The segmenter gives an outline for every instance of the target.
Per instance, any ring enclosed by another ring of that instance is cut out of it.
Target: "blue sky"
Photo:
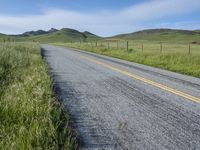
[[[89,31],[102,36],[108,36],[121,33],[132,32],[139,30],[151,28],[170,28],[189,29],[191,30],[196,29],[200,29],[200,0],[123,0],[119,1],[115,0],[44,0],[2,0],[0,7],[0,33],[16,34],[31,30],[36,30],[40,29],[47,30],[52,27],[60,29],[64,27],[73,28],[82,31]]]

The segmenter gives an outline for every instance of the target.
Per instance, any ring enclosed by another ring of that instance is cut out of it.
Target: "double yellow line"
[[[111,65],[97,60],[86,56],[84,56],[80,54],[79,53],[80,57],[81,57],[87,60],[103,66],[110,69],[123,74],[138,80],[143,81],[143,82],[154,86],[161,89],[172,93],[185,98],[192,101],[199,103],[200,103],[200,98],[196,97],[180,91],[175,89],[162,84],[156,82],[142,77],[122,69],[115,67]]]

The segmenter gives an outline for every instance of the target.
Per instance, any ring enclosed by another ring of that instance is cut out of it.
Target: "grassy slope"
[[[118,35],[111,38],[117,39],[134,40],[154,41],[172,42],[172,43],[176,42],[183,43],[187,43],[195,41],[199,41],[200,37],[200,33],[192,31],[176,30],[169,30],[161,29],[163,30],[156,29],[152,29],[154,30],[145,30],[133,33],[127,34]]]
[[[15,36],[11,37],[13,38],[17,41],[37,41],[43,43],[61,42],[75,42],[80,41],[97,40],[101,38],[91,33],[87,32],[83,32],[83,33],[76,30],[64,28],[58,31],[51,33],[38,35],[28,36],[22,37],[24,36]]]
[[[164,29],[152,29],[148,30],[145,30],[133,33],[119,35],[109,38],[105,38],[108,39],[133,40],[143,42],[149,41],[154,42],[160,42],[181,43],[189,43],[195,41],[196,41],[200,42],[200,34],[199,30],[195,31],[178,30]],[[83,33],[76,30],[64,28],[58,31],[46,34],[37,35],[33,36],[24,36],[26,37],[20,36],[9,36],[0,34],[0,41],[3,41],[3,37],[5,39],[11,38],[10,39],[17,41],[34,41],[32,40],[38,41],[44,43],[63,42],[80,41],[92,41],[101,40],[102,38],[93,34],[89,32],[83,32]]]
[[[4,34],[1,34],[0,32],[0,42],[3,42],[5,38],[6,40],[10,39],[15,39],[11,37]]]
[[[73,149],[73,144],[72,139],[69,134],[67,127],[63,131],[62,125],[66,126],[68,121],[68,116],[64,113],[63,108],[58,102],[54,96],[52,82],[46,65],[41,58],[40,53],[39,46],[34,44],[17,43],[15,44],[5,43],[0,45],[0,84],[1,82],[0,94],[0,149],[57,149],[60,147],[67,149]]]
[[[160,53],[158,50],[157,52],[153,51],[154,52],[148,51],[144,51],[142,52],[135,49],[129,49],[129,52],[124,49],[120,48],[121,49],[112,48],[108,49],[107,46],[100,46],[98,47],[92,46],[88,44],[82,44],[82,45],[74,43],[75,44],[58,43],[54,45],[59,45],[68,47],[72,47],[77,48],[88,51],[100,54],[114,57],[138,63],[152,66],[169,70],[176,72],[193,76],[198,77],[200,78],[200,54],[191,54],[189,55],[185,53],[174,52],[172,53]]]
[[[87,31],[83,32],[83,34],[87,37],[86,41],[92,41],[101,40],[102,38],[94,34]]]
[[[41,42],[47,43],[56,42],[64,42],[77,41],[81,40],[81,41],[85,40],[85,38],[83,34],[82,33],[75,30],[67,29],[62,29],[62,30],[52,33],[43,35],[33,36],[27,38],[27,37],[22,40],[35,40]]]

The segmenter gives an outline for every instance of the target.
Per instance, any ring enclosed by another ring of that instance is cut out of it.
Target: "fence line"
[[[126,41],[122,41],[118,40],[114,41],[105,40],[102,40],[98,41],[94,41],[86,42],[82,41],[76,42],[70,42],[71,45],[79,43],[80,46],[84,46],[85,45],[89,46],[89,45],[97,47],[103,47],[109,49],[123,50],[128,52],[131,51],[139,51],[140,48],[142,52],[155,51],[162,53],[175,52],[184,52],[188,54],[197,53],[197,51],[200,55],[200,44],[195,44],[188,42],[187,44],[162,42],[152,42],[146,41],[148,42],[132,41],[128,40]]]

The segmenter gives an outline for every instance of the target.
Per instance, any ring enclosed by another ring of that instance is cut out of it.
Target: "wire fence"
[[[121,41],[123,40],[117,41],[105,40],[101,40],[101,41],[79,42],[74,42],[68,43],[69,45],[74,46],[78,46],[96,48],[94,47],[101,48],[112,50],[123,50],[129,52],[144,52],[149,53],[147,52],[153,53],[151,52],[158,53],[175,53],[194,54],[199,54],[200,56],[200,44],[198,43],[189,43],[191,42],[185,43],[181,43],[163,42],[145,41]]]

